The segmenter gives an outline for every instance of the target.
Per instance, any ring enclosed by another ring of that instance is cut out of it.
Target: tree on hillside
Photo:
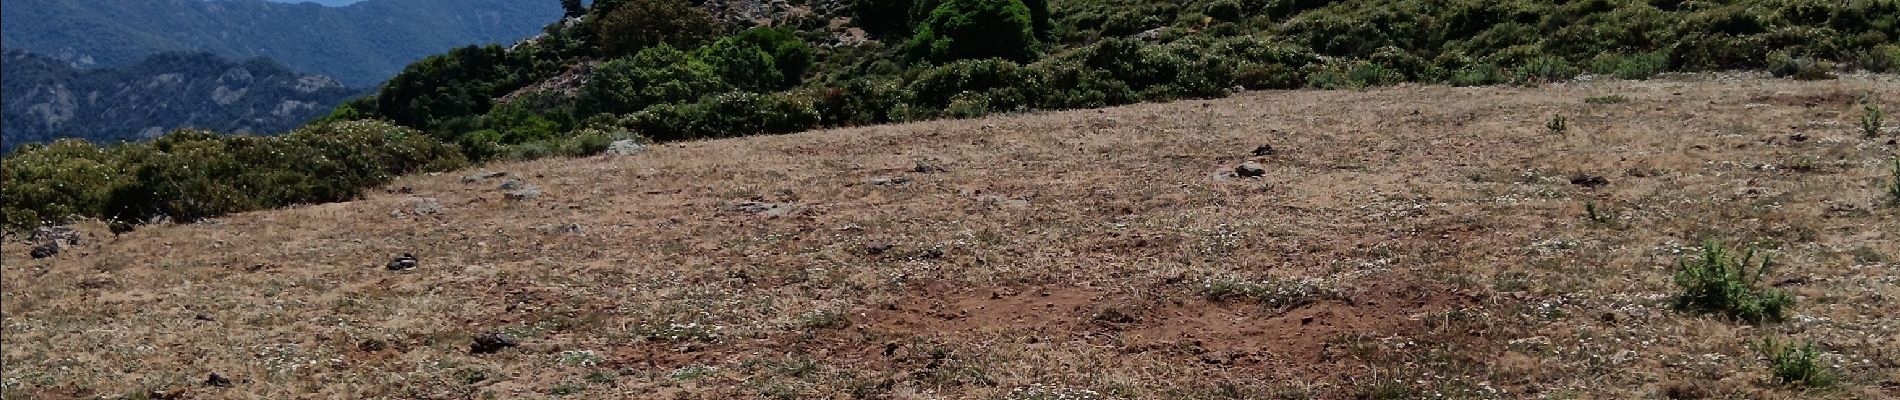
[[[1000,58],[1016,61],[1025,61],[1033,57],[1033,48],[1036,44],[1032,11],[1022,0],[949,0],[936,7],[918,28],[917,33],[907,45],[912,56],[942,62],[966,59]]]
[[[704,10],[693,6],[684,0],[628,0],[609,11],[596,27],[603,54],[609,58],[633,54],[647,48],[662,44],[685,49],[695,48],[715,37],[717,28],[711,16]]]
[[[561,0],[562,7],[565,11],[565,18],[577,18],[583,16],[586,11],[581,0]]]

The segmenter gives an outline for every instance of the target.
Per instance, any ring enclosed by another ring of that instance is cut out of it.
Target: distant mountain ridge
[[[6,150],[31,142],[41,142],[67,137],[81,138],[97,143],[141,140],[176,128],[187,127],[227,132],[280,133],[327,113],[344,100],[365,94],[366,90],[349,88],[327,77],[297,73],[276,62],[261,57],[237,63],[208,53],[161,53],[120,68],[81,70],[57,59],[20,50],[7,50],[0,58],[0,134]]]
[[[43,54],[83,67],[112,67],[133,64],[154,53],[182,51],[204,51],[234,60],[264,57],[279,61],[297,71],[331,76],[351,87],[369,87],[384,81],[415,60],[460,46],[488,43],[509,43],[534,35],[563,14],[558,0],[371,0],[330,8],[316,3],[284,3],[259,0],[8,0],[0,17],[0,47]]]

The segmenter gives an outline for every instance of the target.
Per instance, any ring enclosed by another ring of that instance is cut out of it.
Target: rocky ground
[[[1900,80],[1886,75],[1803,82],[1730,75],[1683,75],[1642,82],[1586,81],[1532,88],[1403,86],[1360,91],[1253,91],[1232,98],[661,145],[613,156],[498,164],[460,173],[406,177],[365,200],[236,215],[200,224],[148,227],[117,237],[97,223],[78,224],[79,237],[8,238],[3,253],[5,398],[706,398],[1074,399],[1383,398],[1895,398],[1900,390],[1900,208],[1889,204],[1900,117],[1874,138],[1859,129],[1866,103],[1900,111]],[[1706,239],[1775,256],[1756,289],[1786,291],[1796,300],[1784,320],[1755,323],[1677,309],[1673,274]],[[1776,377],[1766,341],[1814,344],[1812,365],[1829,379],[1791,385]],[[57,254],[35,259],[37,245],[53,240]]]

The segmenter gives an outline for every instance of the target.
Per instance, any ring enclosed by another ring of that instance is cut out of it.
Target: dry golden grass
[[[1644,82],[1603,81],[1524,88],[1393,87],[1364,91],[1252,92],[1234,98],[663,145],[633,157],[548,160],[487,166],[539,186],[547,195],[527,201],[504,200],[500,178],[464,184],[464,173],[406,177],[366,200],[229,216],[207,224],[148,227],[118,238],[88,223],[89,242],[52,259],[31,260],[17,239],[3,251],[5,398],[177,396],[189,398],[872,398],[912,399],[1263,398],[1801,398],[1896,398],[1900,384],[1900,211],[1881,198],[1896,150],[1891,138],[1863,139],[1855,125],[1862,102],[1900,99],[1900,82],[1891,76],[1807,82],[1699,75]],[[1672,310],[1675,260],[1706,237],[1761,247],[1781,260],[1768,277],[1798,298],[1788,321],[1758,326]],[[1769,377],[1765,356],[1751,345],[1765,338],[1814,341],[1839,382],[1827,388],[1782,387]],[[491,330],[519,337],[520,347],[471,355],[470,338]],[[383,263],[407,251],[422,259],[418,270],[389,272]],[[1252,158],[1268,169],[1256,180],[1221,174]],[[762,215],[733,210],[745,200],[792,205]],[[418,198],[439,200],[441,215],[411,215]],[[1581,173],[1605,176],[1610,184],[1594,189],[1569,183]],[[1590,201],[1614,216],[1601,223],[1583,218]],[[203,384],[214,371],[234,381],[228,389]],[[1585,104],[1586,97],[1627,96],[1620,104]],[[1558,114],[1569,126],[1559,135],[1545,127]],[[907,184],[874,184],[881,177],[909,178]],[[1279,153],[1252,157],[1262,143]]]

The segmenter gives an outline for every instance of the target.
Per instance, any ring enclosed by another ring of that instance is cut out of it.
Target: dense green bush
[[[609,58],[633,54],[650,47],[668,45],[677,48],[695,48],[715,37],[719,28],[705,10],[696,7],[684,0],[627,0],[614,3],[610,6],[598,5],[596,10],[607,9],[594,24],[601,54]]]
[[[625,124],[649,138],[665,141],[738,136],[768,133],[785,133],[809,129],[818,126],[821,116],[812,102],[791,94],[764,95],[744,92],[732,92],[708,97],[697,103],[658,105],[628,116]]]
[[[385,122],[354,121],[311,125],[280,137],[226,136],[204,131],[180,130],[160,137],[149,143],[120,145],[103,149],[78,141],[63,141],[44,146],[26,146],[5,159],[1,209],[6,227],[20,229],[82,217],[136,222],[163,219],[188,222],[230,213],[295,204],[350,200],[407,172],[449,170],[467,165],[459,150],[420,132]]]
[[[411,65],[384,85],[375,100],[376,115],[406,126],[430,130],[450,119],[480,115],[487,112],[494,99],[537,79],[540,75],[527,69],[523,59],[512,55],[499,46],[491,45],[482,47],[466,47],[453,50],[446,54],[430,57]]]
[[[916,34],[907,45],[913,57],[943,62],[968,59],[999,58],[1016,61],[1025,61],[1033,58],[1037,41],[1034,31],[1035,23],[1029,8],[1020,0],[947,0],[934,9],[918,27]]]
[[[581,88],[577,101],[580,109],[589,114],[608,113],[618,114],[639,111],[652,105],[691,102],[705,95],[723,92],[731,89],[731,85],[722,79],[716,68],[687,53],[667,45],[661,45],[643,50],[631,57],[616,59],[599,65],[593,72],[586,85]]]
[[[733,36],[723,38],[698,50],[697,57],[713,66],[726,81],[742,89],[758,92],[788,89],[799,84],[812,63],[814,56],[810,47],[786,30],[771,28],[754,28]]]

